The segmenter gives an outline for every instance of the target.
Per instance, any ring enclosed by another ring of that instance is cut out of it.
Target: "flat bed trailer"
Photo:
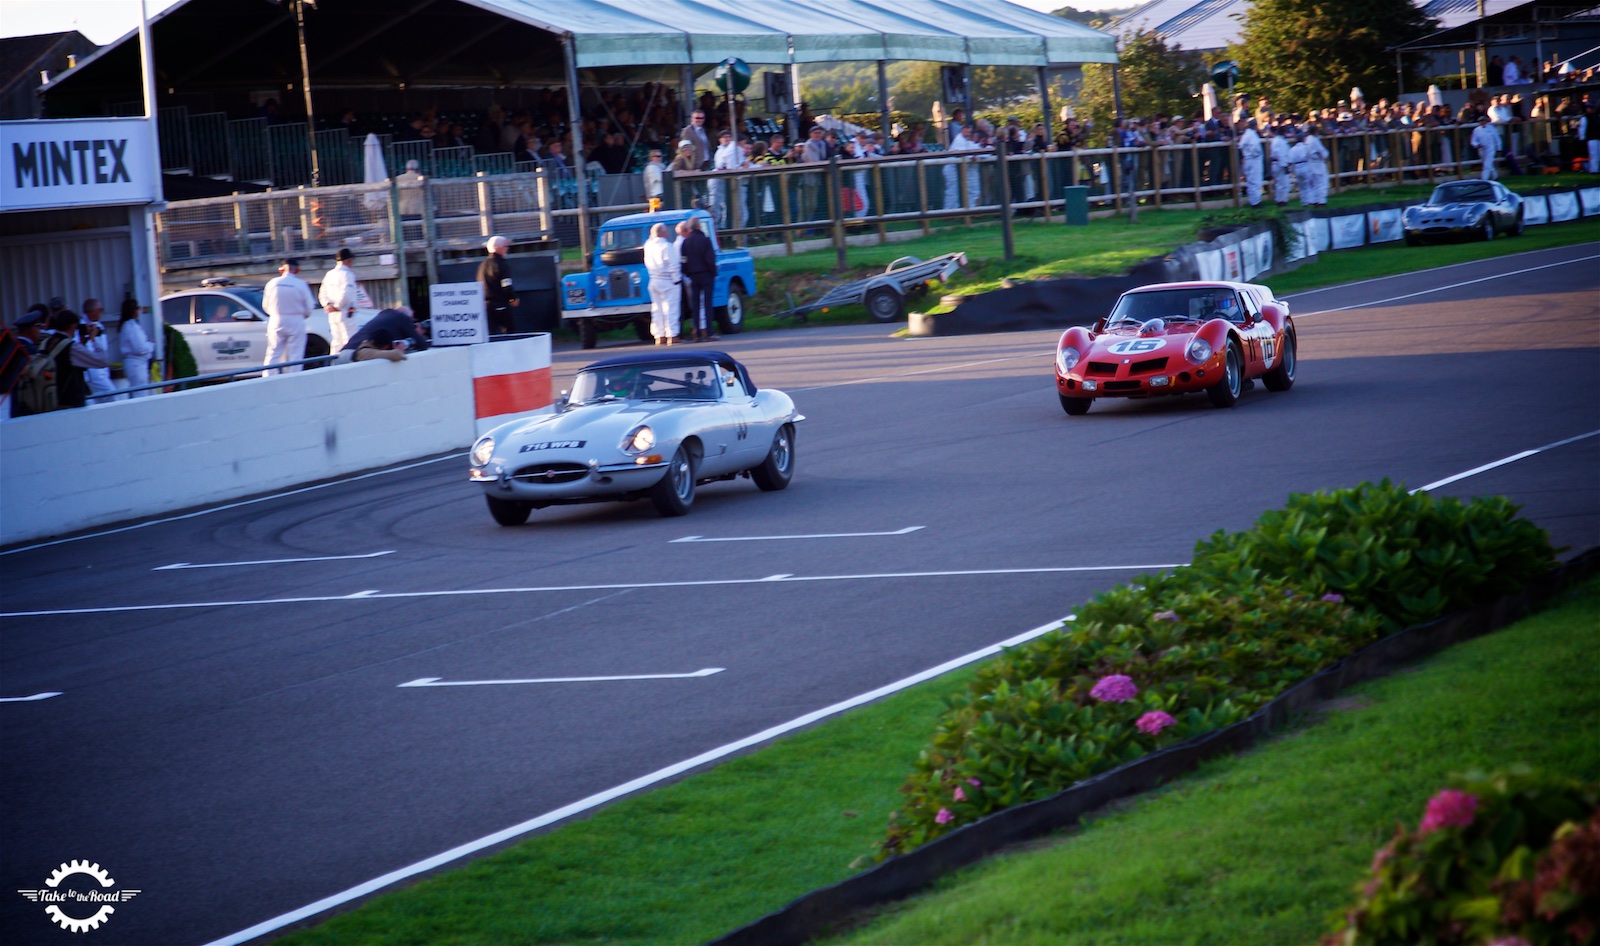
[[[881,273],[834,287],[816,301],[790,309],[780,315],[804,321],[806,313],[849,304],[864,304],[874,321],[885,322],[895,321],[905,317],[906,298],[934,280],[945,281],[968,261],[964,252],[953,252],[925,261],[909,256],[896,259]]]

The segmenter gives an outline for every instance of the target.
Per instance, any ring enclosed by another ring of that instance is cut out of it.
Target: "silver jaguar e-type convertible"
[[[483,487],[491,515],[502,525],[521,525],[534,509],[554,505],[649,498],[662,516],[680,516],[690,511],[698,484],[747,476],[763,491],[784,490],[794,473],[796,424],[804,420],[786,393],[756,387],[745,367],[724,352],[678,350],[615,357],[589,365],[576,375],[570,395],[557,401],[555,413],[504,423],[478,439],[470,452],[470,479]]]

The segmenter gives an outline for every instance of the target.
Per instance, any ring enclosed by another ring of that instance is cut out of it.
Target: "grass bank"
[[[1310,941],[1396,820],[1414,819],[1425,799],[1448,772],[1521,761],[1588,778],[1600,777],[1600,698],[1587,672],[1600,656],[1600,582],[1590,582],[1581,597],[1497,635],[1455,649],[1414,672],[1362,687],[1328,716],[1239,759],[1226,760],[1043,851],[1004,859],[957,876],[941,890],[859,932],[851,942],[1179,941],[1190,942]],[[945,695],[967,685],[966,670],[924,684],[664,788],[623,801],[462,868],[395,892],[283,941],[290,944],[532,944],[561,943],[679,944],[705,941],[852,873],[850,863],[878,842],[910,765],[941,712]]]
[[[1329,917],[1347,907],[1377,848],[1391,836],[1397,821],[1415,825],[1427,800],[1453,772],[1490,771],[1518,763],[1586,780],[1600,779],[1600,696],[1589,671],[1600,656],[1600,580],[1592,580],[1558,606],[1497,634],[1453,648],[1409,672],[1360,686],[1328,706],[1325,714],[1254,751],[1209,764],[1196,774],[1027,851],[994,859],[948,878],[937,891],[900,906],[837,943],[1310,943],[1327,931]]]

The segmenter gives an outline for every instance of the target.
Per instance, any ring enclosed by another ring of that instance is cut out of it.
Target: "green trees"
[[[1208,78],[1201,55],[1168,45],[1163,36],[1155,32],[1137,31],[1123,35],[1120,42],[1119,80],[1124,114],[1131,116],[1150,116],[1161,114],[1192,116],[1200,111],[1199,89]],[[1092,120],[1099,136],[1109,131],[1115,112],[1111,66],[1091,64],[1083,66],[1083,81],[1078,100],[1078,118]]]
[[[1360,87],[1368,103],[1397,93],[1394,55],[1384,50],[1431,32],[1439,25],[1409,0],[1348,0],[1332,4],[1317,0],[1257,0],[1247,7],[1241,40],[1228,54],[1240,64],[1242,88],[1253,96],[1268,94],[1275,110],[1305,113],[1331,105],[1348,96],[1352,87]],[[1421,58],[1411,56],[1405,62],[1408,89],[1420,89]]]

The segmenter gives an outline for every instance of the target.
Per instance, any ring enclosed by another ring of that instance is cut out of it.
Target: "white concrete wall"
[[[470,350],[438,347],[398,363],[379,360],[319,369],[10,420],[0,425],[0,546],[28,541],[90,527],[238,498],[470,446],[474,438],[475,416]]]

